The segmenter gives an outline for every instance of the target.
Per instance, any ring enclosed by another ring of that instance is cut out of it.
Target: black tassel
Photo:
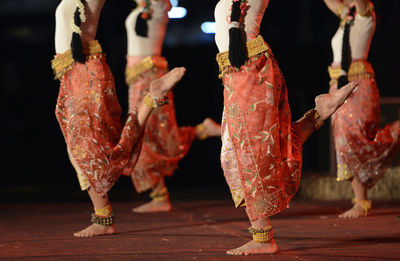
[[[244,48],[244,44],[242,38],[242,33],[241,29],[237,28],[230,28],[229,31],[229,60],[232,66],[239,68],[246,63],[247,55],[246,48]]]
[[[75,32],[73,32],[72,37],[71,46],[72,56],[75,61],[80,63],[84,63],[85,62],[85,58],[83,54],[83,50],[81,40],[81,38],[79,34]]]
[[[229,29],[229,60],[232,66],[239,68],[246,62],[247,58],[247,50],[243,42],[242,35],[242,30],[238,27],[233,27]],[[242,1],[237,1],[232,3],[231,23],[238,22],[240,18],[241,12],[240,6]]]
[[[137,18],[135,28],[136,34],[143,37],[148,37],[148,25],[146,20],[142,18],[142,14],[144,13],[140,13]]]
[[[71,43],[71,48],[72,56],[75,61],[80,63],[84,63],[85,62],[85,58],[83,54],[83,49],[80,35],[78,33],[74,32],[73,31]],[[80,14],[79,8],[77,7],[74,13],[74,24],[79,27],[80,27],[81,23]],[[85,0],[82,0],[82,3],[85,4]]]
[[[342,75],[338,78],[337,83],[337,88],[340,88],[349,83],[347,75]]]
[[[347,73],[350,66],[352,60],[351,53],[351,48],[349,39],[350,31],[350,24],[351,23],[347,22],[344,27],[343,39],[342,46],[341,69]],[[341,75],[338,79],[337,89],[338,88],[340,88],[347,84],[348,84],[347,74],[345,75]],[[350,9],[349,14],[350,16],[354,16],[355,8],[356,7],[354,7]]]

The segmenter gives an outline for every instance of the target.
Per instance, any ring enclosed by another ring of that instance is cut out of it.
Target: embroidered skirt
[[[298,189],[301,174],[302,158],[301,142],[297,125],[291,123],[291,118],[285,82],[277,63],[270,49],[260,36],[247,43],[249,58],[248,62],[238,70],[230,66],[226,53],[217,54],[217,60],[220,66],[224,87],[224,112],[222,126],[222,142],[221,161],[224,174],[231,191],[236,207],[244,203],[252,221],[275,214],[284,209]]]
[[[360,84],[352,94],[348,97],[346,102],[335,113],[332,117],[332,127],[336,150],[337,166],[337,181],[352,179],[352,177],[357,176],[363,184],[369,188],[373,187],[386,171],[399,148],[400,144],[400,121],[398,121],[388,124],[381,129],[379,128],[380,120],[380,113],[379,92],[376,83],[373,68],[367,61],[353,61],[349,69],[348,76],[350,80],[359,80]],[[340,75],[340,67],[334,67],[332,66],[328,68],[331,78],[330,87],[331,91],[337,88],[337,79]]]
[[[56,109],[56,115],[66,142],[69,157],[77,172],[82,190],[92,187],[99,195],[104,195],[114,184],[125,167],[130,162],[135,162],[140,150],[141,138],[142,134],[140,130],[135,109],[129,114],[124,126],[121,125],[121,109],[117,99],[112,75],[97,40],[89,43],[89,49],[85,51],[87,58],[84,64],[74,62],[70,51],[56,56],[52,63],[55,74],[60,81],[60,87]]]
[[[176,120],[173,96],[172,92],[169,93],[169,103],[154,110],[150,116],[147,122],[144,134],[144,140],[141,152],[136,166],[127,166],[122,174],[126,175],[130,175],[137,192],[142,192],[155,186],[163,177],[172,175],[177,167],[178,163],[188,152],[195,137],[195,127],[178,127]],[[126,71],[126,80],[129,86],[129,108],[139,107],[143,98],[149,90],[149,86],[151,81],[164,75],[168,70],[167,61],[162,57],[148,57],[133,66],[129,66],[129,61],[130,57],[128,55],[128,67]]]

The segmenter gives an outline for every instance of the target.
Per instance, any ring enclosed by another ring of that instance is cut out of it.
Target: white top
[[[73,31],[72,30],[71,23],[73,23],[73,17],[77,6],[76,5],[75,0],[63,0],[57,7],[55,16],[56,16],[55,44],[55,49],[57,54],[63,53],[70,49]],[[89,41],[95,40],[96,36],[98,21],[100,16],[101,10],[104,4],[105,0],[86,0],[85,11],[86,21],[82,23],[80,27],[82,34],[81,39],[84,45]]]
[[[229,30],[231,26],[228,22],[227,18],[231,13],[230,8],[232,4],[232,0],[220,0],[216,6],[214,14],[215,15],[216,27],[215,39],[219,52],[223,52],[228,51],[229,47]],[[260,25],[265,11],[268,5],[269,0],[247,0],[247,8],[246,15],[244,21],[243,28],[246,34],[246,42],[255,39],[259,35],[260,29]]]
[[[163,43],[169,18],[168,17],[168,12],[171,8],[170,0],[151,0],[151,9],[153,9],[153,13],[150,20],[147,20],[148,28],[148,37],[142,37],[137,35],[135,29],[136,22],[137,16],[143,11],[143,7],[139,5],[141,1],[136,0],[138,7],[130,13],[125,22],[127,33],[127,48],[128,46],[127,54],[133,56],[152,56],[161,55]]]
[[[352,60],[358,60],[360,59],[367,60],[371,41],[375,30],[376,21],[374,13],[372,15],[365,17],[361,16],[358,14],[355,15],[354,24],[350,28],[350,33],[349,38],[351,50]],[[342,45],[344,30],[344,28],[339,27],[331,42],[333,54],[333,63],[340,63],[342,55]]]

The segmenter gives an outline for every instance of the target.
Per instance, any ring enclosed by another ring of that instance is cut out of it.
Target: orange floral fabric
[[[348,180],[355,176],[359,178],[361,182],[369,188],[373,187],[386,171],[399,148],[400,144],[400,121],[398,121],[388,124],[381,129],[379,128],[380,120],[380,110],[379,93],[373,71],[367,73],[373,77],[366,78],[359,74],[360,84],[352,94],[347,99],[346,103],[342,105],[332,117],[332,127],[336,150],[337,166],[337,180]],[[332,79],[330,89],[333,90],[337,89],[337,79]],[[372,68],[368,62],[363,61],[367,66],[371,71]]]
[[[124,126],[121,126],[121,109],[116,96],[113,77],[103,54],[90,55],[84,64],[75,63],[65,71],[60,79],[60,87],[56,109],[56,115],[66,142],[70,158],[78,173],[85,175],[93,189],[100,195],[104,195],[114,184],[129,161],[133,165],[139,153],[142,135],[137,119],[136,111],[134,109],[128,116]]]
[[[123,175],[130,175],[137,192],[142,192],[155,186],[163,177],[172,175],[178,165],[178,163],[188,152],[195,137],[195,127],[178,127],[176,120],[173,96],[172,92],[169,93],[169,103],[158,108],[153,111],[147,122],[144,134],[144,140],[140,155],[136,166],[128,166],[124,171]],[[129,87],[129,107],[131,108],[140,106],[144,96],[149,92],[149,85],[151,81],[160,77],[169,70],[160,68],[154,67],[143,73],[132,82]]]
[[[292,125],[285,81],[269,47],[267,52],[251,57],[247,63],[238,70],[229,68],[223,78],[224,90],[224,115],[222,125],[222,132],[223,146],[221,156],[221,161],[225,176],[237,207],[244,200],[251,220],[256,220],[278,213],[286,207],[298,188],[301,174],[302,158],[301,144],[296,125]]]

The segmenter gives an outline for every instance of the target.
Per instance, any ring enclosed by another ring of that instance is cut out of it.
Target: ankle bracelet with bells
[[[320,120],[319,121],[320,116],[318,112],[314,109],[310,109],[312,110],[307,111],[304,115],[305,118],[313,124],[314,131],[315,131],[321,128],[324,122]]]
[[[352,201],[352,202],[355,206],[358,202],[364,211],[364,216],[367,216],[368,212],[372,207],[372,201],[370,200],[358,200],[357,198],[353,198]]]
[[[156,97],[152,96],[150,92],[144,97],[143,102],[143,103],[147,105],[150,109],[154,109],[164,105],[169,103],[169,99],[167,95],[163,97]]]
[[[169,194],[167,189],[166,187],[161,190],[159,191],[154,191],[150,193],[150,197],[155,201],[167,201],[169,198]]]
[[[110,205],[107,205],[106,207],[99,209],[94,208],[95,212],[93,214],[92,212],[91,221],[92,223],[99,224],[105,226],[110,226],[113,224],[114,220],[114,216]]]
[[[252,235],[253,239],[255,242],[265,244],[270,242],[273,238],[273,233],[272,226],[268,226],[267,228],[263,229],[255,229],[251,227],[248,229],[249,231]]]

